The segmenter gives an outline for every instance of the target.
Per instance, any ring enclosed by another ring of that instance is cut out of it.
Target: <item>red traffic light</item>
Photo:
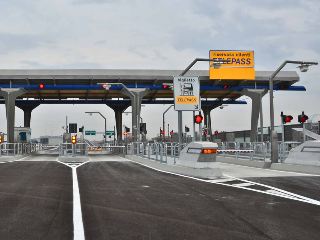
[[[203,119],[204,118],[200,115],[196,115],[194,119],[195,123],[200,124],[198,123],[202,123],[201,122]]]
[[[207,131],[204,131],[204,134],[207,135]]]
[[[163,85],[164,90],[165,89],[169,89],[169,85]]]
[[[127,132],[122,133],[125,135],[127,135]]]
[[[44,86],[43,84],[39,84],[39,86],[41,89],[45,87]]]
[[[288,115],[287,117],[286,115],[286,120],[284,121],[288,122],[292,122],[290,121],[294,118],[290,115]]]
[[[162,130],[161,133],[162,134],[166,133]]]
[[[306,114],[305,116],[303,111],[302,115],[299,115],[298,118],[298,122],[303,123],[304,123],[308,120],[308,116]]]
[[[218,135],[218,131],[215,131],[215,135]]]
[[[173,129],[170,133],[171,136],[173,133]]]

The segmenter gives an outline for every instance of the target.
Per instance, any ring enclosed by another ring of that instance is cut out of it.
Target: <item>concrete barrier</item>
[[[260,168],[267,169],[271,167],[271,162],[257,161],[253,160],[241,159],[238,158],[238,159],[230,157],[227,157],[217,156],[217,162],[219,162],[231,164],[246,166]]]

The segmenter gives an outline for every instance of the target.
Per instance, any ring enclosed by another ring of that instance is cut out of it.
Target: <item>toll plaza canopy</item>
[[[77,98],[81,100],[96,99],[105,100],[113,98],[119,98],[130,99],[120,91],[123,87],[120,85],[111,85],[107,92],[99,83],[122,83],[128,88],[147,88],[151,91],[143,98],[152,100],[159,98],[173,98],[173,92],[170,87],[165,89],[164,84],[172,84],[173,80],[173,76],[178,76],[183,70],[127,70],[119,69],[115,70],[95,69],[68,69],[64,70],[0,70],[0,88],[24,88],[27,92],[17,97],[17,99],[31,98],[38,99],[60,99]],[[209,70],[191,70],[184,76],[199,76],[200,84],[200,92],[201,98],[216,98],[221,100],[225,99],[234,100],[242,96],[239,92],[243,89],[269,89],[269,78],[273,71],[255,71],[255,80],[235,80],[231,79],[223,80],[209,80]],[[299,81],[299,75],[294,71],[282,71],[274,78],[274,90],[282,90],[305,91],[305,88],[301,86],[291,86],[295,83]]]

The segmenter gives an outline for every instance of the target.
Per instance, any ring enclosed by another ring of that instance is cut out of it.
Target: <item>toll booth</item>
[[[40,136],[40,142],[44,145],[56,146],[60,144],[61,143],[63,143],[63,137],[61,136]]]
[[[30,143],[31,141],[31,128],[27,127],[15,127],[14,130],[14,142],[17,143]]]

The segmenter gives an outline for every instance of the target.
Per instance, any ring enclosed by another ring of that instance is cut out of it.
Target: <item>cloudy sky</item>
[[[49,1],[33,0],[0,0],[0,69],[179,69],[183,69],[197,57],[207,57],[210,49],[226,49],[255,50],[255,70],[276,70],[284,60],[320,61],[320,2],[316,0],[267,0],[263,1],[249,0],[165,0],[161,1],[133,0],[53,0]],[[112,130],[115,123],[113,111],[106,106],[74,105],[44,105],[34,109],[31,122],[32,136],[37,137],[45,134],[62,135],[66,115],[70,122],[76,122],[89,130],[104,131],[104,120],[98,115],[90,117],[83,112],[88,111],[99,111],[107,117],[107,128]],[[297,116],[303,110],[309,115],[320,113],[320,66],[314,66],[306,73],[299,73],[301,80],[298,84],[307,87],[307,92],[275,92],[275,123],[280,124],[280,111],[294,116],[294,123],[297,123]],[[216,109],[211,111],[213,130],[224,131],[250,129],[251,100],[247,98],[248,104],[235,106],[230,105],[222,109]],[[147,124],[149,138],[155,136],[162,124],[162,114],[169,106],[159,105],[156,109],[149,106],[142,108],[142,118]],[[177,131],[177,114],[172,108],[165,116],[173,131]],[[263,99],[264,123],[269,125],[269,95]],[[0,120],[0,131],[6,132],[5,107],[1,105],[0,110],[3,116]],[[23,126],[23,112],[16,107],[16,126]],[[191,113],[184,113],[184,125],[192,126]],[[197,63],[194,69],[208,69],[208,63]],[[131,126],[131,117],[124,115],[124,124]],[[284,70],[296,70],[295,65],[287,65]]]

